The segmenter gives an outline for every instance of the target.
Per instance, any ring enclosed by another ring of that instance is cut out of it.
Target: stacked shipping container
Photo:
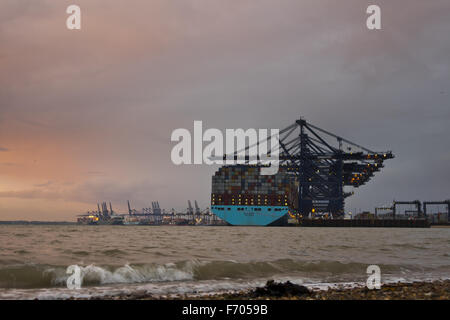
[[[240,165],[234,165],[232,166],[224,166],[219,169],[212,178],[212,186],[211,205],[237,205],[260,206],[288,206],[292,208],[296,208],[298,189],[298,182],[294,175],[287,173],[281,166],[278,173],[274,175],[261,175],[259,166]]]

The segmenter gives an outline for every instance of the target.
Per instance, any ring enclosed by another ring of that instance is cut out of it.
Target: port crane
[[[427,213],[427,209],[428,209],[430,205],[437,206],[442,206],[442,205],[447,207],[447,213],[450,218],[450,200],[445,200],[447,201],[429,201],[423,202],[423,212],[426,217]]]
[[[297,215],[305,217],[311,214],[330,214],[335,218],[344,216],[345,199],[354,193],[345,191],[343,187],[350,187],[357,188],[365,184],[379,171],[384,167],[384,161],[394,158],[392,151],[376,152],[312,124],[301,118],[289,126],[279,131],[279,149],[270,150],[270,153],[279,152],[279,168],[295,175],[299,184],[297,210]],[[243,150],[247,152],[254,144],[234,153],[234,160]],[[233,159],[233,155],[224,155],[224,159]],[[249,160],[247,154],[245,161]],[[266,141],[273,137],[267,137]]]
[[[195,208],[195,215],[200,215],[201,213],[201,211],[198,205],[197,200],[194,200]]]
[[[393,206],[393,218],[395,219],[399,211],[398,212],[398,207],[401,205],[411,205],[415,207],[415,210],[409,210],[409,212],[406,212],[404,213],[417,214],[417,216],[422,217],[423,213],[421,207],[421,203],[419,200],[409,201],[395,201],[394,199]]]

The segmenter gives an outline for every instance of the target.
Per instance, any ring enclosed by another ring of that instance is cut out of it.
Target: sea
[[[128,226],[46,225],[0,225],[0,299],[44,299],[101,298],[125,295],[148,294],[159,297],[197,296],[251,289],[265,284],[267,280],[290,281],[317,290],[337,286],[356,286],[365,284],[369,275],[368,266],[375,265],[380,268],[381,283],[443,280],[450,278],[450,228],[323,228],[277,227],[187,226]],[[79,270],[79,286],[75,288],[66,285],[71,274],[66,272],[70,266]]]

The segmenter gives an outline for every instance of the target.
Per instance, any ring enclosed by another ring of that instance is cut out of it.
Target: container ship
[[[211,211],[217,216],[231,225],[261,226],[278,225],[285,225],[289,215],[296,211],[298,200],[298,189],[299,185],[296,177],[281,167],[278,173],[274,175],[260,175],[261,167],[257,166],[243,165],[231,165],[219,168],[212,178]]]

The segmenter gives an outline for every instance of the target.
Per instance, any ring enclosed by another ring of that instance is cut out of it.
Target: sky
[[[202,120],[205,128],[285,128],[301,116],[314,124],[374,150],[392,150],[396,157],[366,185],[355,190],[355,195],[347,199],[346,210],[372,210],[376,206],[389,204],[394,200],[442,200],[450,198],[450,2],[446,0],[421,1],[301,0],[153,0],[149,1],[35,0],[2,0],[0,4],[0,220],[75,220],[75,215],[95,209],[98,201],[111,201],[117,211],[126,212],[126,199],[136,208],[149,207],[152,201],[159,201],[162,208],[184,210],[188,200],[197,200],[202,208],[209,206],[211,177],[218,166],[194,165],[174,166],[169,155],[175,144],[170,139],[172,131],[178,128],[193,130],[193,120]],[[368,30],[366,9],[370,3],[381,6],[382,30]],[[66,8],[73,3],[81,7],[81,30],[68,30]]]

